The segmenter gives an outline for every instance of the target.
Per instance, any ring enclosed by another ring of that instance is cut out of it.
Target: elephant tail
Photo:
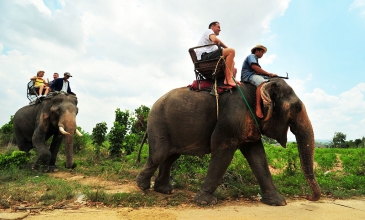
[[[140,162],[140,157],[142,148],[148,136],[147,131],[146,131],[141,142],[141,143],[138,154],[136,161],[137,164],[141,163]]]

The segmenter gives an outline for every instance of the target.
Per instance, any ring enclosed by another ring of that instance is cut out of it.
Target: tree
[[[127,110],[124,112],[120,111],[119,107],[116,111],[116,118],[113,126],[109,134],[110,147],[109,151],[111,157],[120,157],[123,149],[123,142],[126,135],[130,128],[130,124],[131,124],[129,117],[129,111]]]
[[[96,146],[96,154],[99,155],[100,153],[100,148],[103,142],[104,142],[106,138],[107,128],[107,123],[105,122],[100,122],[102,123],[97,123],[95,127],[93,128],[92,135],[93,144],[97,145]]]
[[[16,142],[14,134],[13,121],[14,117],[12,114],[10,117],[10,121],[2,126],[0,129],[0,146],[5,146],[9,144],[10,143],[14,143]]]
[[[142,105],[139,108],[135,109],[134,119],[133,122],[131,130],[131,133],[137,134],[141,132],[145,132],[147,128],[147,121],[148,115],[150,111],[150,108],[146,106]]]
[[[361,139],[355,139],[355,143],[354,141],[356,148],[357,146],[358,148],[361,143],[362,142]]]
[[[333,146],[334,148],[343,147],[345,146],[346,139],[346,135],[344,133],[340,132],[335,132],[333,139],[332,138]]]

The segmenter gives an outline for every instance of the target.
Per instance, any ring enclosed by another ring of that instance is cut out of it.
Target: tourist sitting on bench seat
[[[214,59],[218,58],[223,55],[226,63],[224,84],[233,87],[237,86],[232,77],[235,77],[236,73],[236,69],[234,67],[234,63],[235,51],[233,48],[229,48],[219,39],[217,37],[220,31],[220,23],[216,21],[209,24],[209,29],[205,31],[199,41],[198,46],[201,46],[211,44],[217,44],[224,49],[220,49],[217,45],[212,45],[208,47],[203,47],[195,49],[196,54],[198,60],[205,60]],[[236,84],[241,84],[238,80]]]
[[[41,70],[37,72],[37,76],[35,76],[29,79],[34,81],[34,86],[36,89],[40,89],[38,91],[38,98],[43,97],[44,97],[48,94],[49,90],[49,88],[50,87],[46,86],[46,82],[47,83],[43,78],[45,72]],[[43,89],[44,91],[44,95],[42,95],[43,93]]]

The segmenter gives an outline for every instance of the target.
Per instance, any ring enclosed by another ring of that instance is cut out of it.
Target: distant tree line
[[[147,119],[150,109],[149,107],[142,105],[133,112],[128,111],[130,110],[121,111],[118,107],[115,112],[115,120],[109,133],[107,132],[108,128],[106,122],[97,123],[93,129],[91,135],[84,131],[79,126],[78,129],[84,135],[81,137],[74,135],[74,152],[77,153],[89,146],[94,148],[96,155],[100,155],[101,149],[107,150],[110,157],[115,158],[119,158],[124,155],[128,155],[138,148],[140,144],[147,127]],[[0,128],[0,147],[16,145],[16,141],[14,137],[13,120],[14,116],[10,116],[10,121]],[[46,144],[50,144],[52,139],[48,139]]]
[[[142,105],[133,112],[128,111],[130,110],[121,111],[118,107],[115,112],[115,120],[108,134],[108,127],[106,122],[97,123],[93,129],[91,135],[83,131],[81,127],[77,128],[85,135],[82,137],[75,135],[74,148],[75,154],[85,148],[88,144],[94,148],[96,155],[100,155],[101,150],[107,151],[110,157],[115,158],[120,158],[124,155],[129,155],[138,148],[140,144],[147,127],[147,119],[150,109],[149,107]],[[322,147],[331,148],[365,148],[365,137],[347,141],[346,138],[346,134],[339,132],[335,132],[331,142],[321,144]],[[13,127],[13,116],[11,116],[10,121],[0,128],[0,147],[16,144]],[[263,143],[268,144],[276,144],[278,143],[274,140],[265,136],[262,136]],[[48,140],[48,145],[52,140]]]
[[[328,148],[365,148],[365,137],[360,138],[353,140],[346,141],[346,134],[345,134],[341,132],[335,132],[333,137],[331,141],[326,145]]]

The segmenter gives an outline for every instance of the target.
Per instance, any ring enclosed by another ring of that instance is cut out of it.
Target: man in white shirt
[[[217,37],[221,31],[219,22],[216,21],[209,24],[209,29],[205,31],[199,41],[198,46],[201,46],[211,44],[219,44],[223,49],[218,48],[218,46],[214,45],[208,47],[204,47],[195,49],[197,56],[197,60],[206,60],[218,58],[223,55],[226,63],[224,84],[234,87],[236,86],[236,84],[232,77],[235,77],[237,71],[234,67],[234,63],[235,51],[233,48],[229,48],[219,39]],[[236,83],[240,85],[239,81]]]

